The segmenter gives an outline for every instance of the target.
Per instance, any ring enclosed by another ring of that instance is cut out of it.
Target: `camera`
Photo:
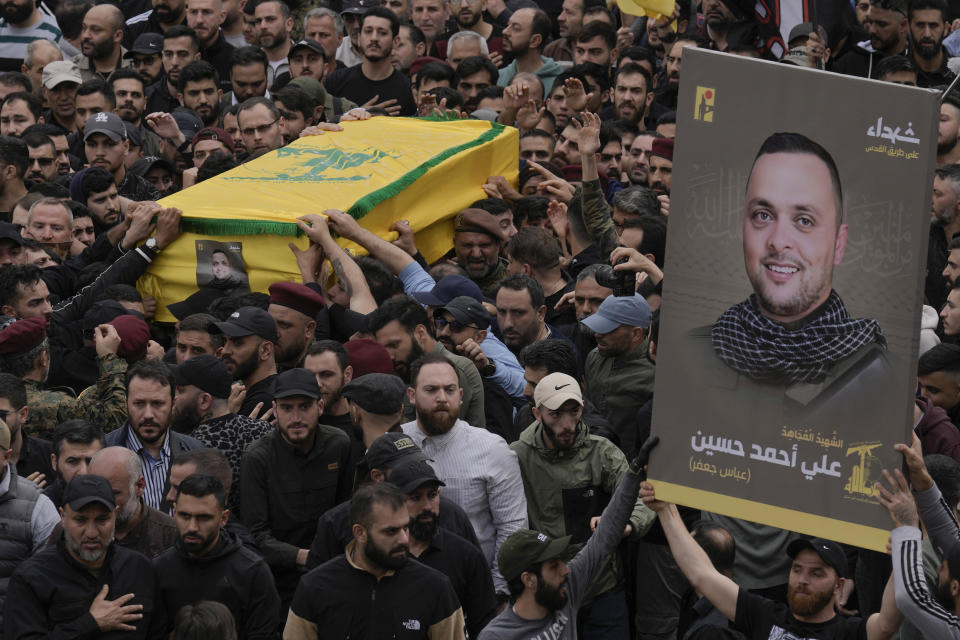
[[[636,291],[636,272],[628,270],[615,271],[612,265],[601,265],[596,272],[596,282],[602,286],[613,289],[613,295],[622,297],[635,295]],[[616,263],[619,264],[626,262],[628,258],[624,257]]]

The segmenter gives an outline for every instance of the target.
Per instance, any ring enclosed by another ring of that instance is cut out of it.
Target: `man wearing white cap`
[[[581,322],[594,333],[598,346],[588,354],[585,364],[586,398],[606,417],[620,438],[621,448],[629,455],[635,448],[636,424],[639,409],[653,395],[654,365],[648,354],[649,341],[647,333],[652,315],[649,305],[641,295],[631,296],[608,296],[595,313]]]
[[[582,421],[583,401],[580,386],[573,377],[562,373],[553,373],[544,377],[535,388],[533,413],[536,419],[510,447],[517,455],[524,484],[530,527],[554,538],[569,536],[572,544],[585,543],[591,535],[591,524],[598,518],[628,469],[626,457],[609,439],[591,434],[588,425]],[[594,577],[580,613],[586,637],[629,637],[629,617],[626,599],[622,588],[618,588],[619,567],[616,554],[610,554],[603,563],[603,567]],[[624,533],[637,536],[644,534],[654,522],[654,514],[637,498]]]
[[[79,69],[74,62],[61,60],[48,63],[44,68],[42,74],[43,96],[51,111],[44,114],[45,121],[51,124],[55,124],[70,132],[77,131],[75,100],[77,90],[82,80]]]

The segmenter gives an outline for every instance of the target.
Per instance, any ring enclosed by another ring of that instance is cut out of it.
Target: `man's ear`
[[[545,319],[545,316],[547,309],[546,305],[542,305],[537,309],[537,313],[538,317],[541,321]]]
[[[343,374],[344,380],[344,384],[349,383],[353,378],[353,369],[351,365],[347,365],[347,366],[344,370]]]
[[[532,414],[537,421],[541,421],[541,415],[539,409],[535,406],[531,406],[531,410]]]

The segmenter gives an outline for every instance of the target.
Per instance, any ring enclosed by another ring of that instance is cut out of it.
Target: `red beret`
[[[474,208],[468,208],[458,213],[454,219],[454,226],[455,232],[470,232],[483,233],[488,235],[499,241],[504,242],[507,240],[505,233],[494,216],[485,210]]]
[[[135,315],[128,314],[118,316],[107,323],[115,327],[121,339],[121,343],[118,349],[117,355],[131,363],[142,359],[146,354],[147,346],[150,339],[150,332],[147,323],[141,318]]]
[[[444,60],[435,57],[423,56],[415,59],[411,64],[409,72],[410,76],[416,75],[422,68],[422,67],[431,62],[439,62],[449,66],[449,64]]]
[[[313,319],[325,307],[323,298],[313,290],[302,284],[291,282],[276,282],[269,287],[270,303],[291,308]]]
[[[0,355],[23,354],[40,344],[46,336],[47,319],[43,316],[37,316],[16,321],[0,332]]]
[[[653,139],[651,155],[660,157],[673,161],[674,139],[662,137]]]
[[[582,165],[566,165],[562,167],[562,178],[567,181],[570,182],[582,181]]]
[[[348,340],[344,345],[349,355],[350,364],[352,368],[354,378],[371,373],[381,373],[394,375],[395,371],[391,357],[385,348],[376,341],[366,338]]]
[[[222,128],[212,127],[204,127],[195,134],[191,141],[191,149],[194,149],[199,142],[207,140],[212,140],[217,141],[225,145],[231,153],[235,152],[234,144],[232,136]]]

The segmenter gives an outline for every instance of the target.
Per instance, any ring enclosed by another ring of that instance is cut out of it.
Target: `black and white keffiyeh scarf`
[[[871,319],[852,319],[836,291],[832,291],[816,318],[794,329],[789,328],[768,318],[761,313],[754,295],[724,312],[713,326],[711,336],[715,353],[731,368],[754,379],[783,383],[817,383],[823,380],[830,366],[864,346],[875,342],[886,348],[886,340],[878,323]]]

